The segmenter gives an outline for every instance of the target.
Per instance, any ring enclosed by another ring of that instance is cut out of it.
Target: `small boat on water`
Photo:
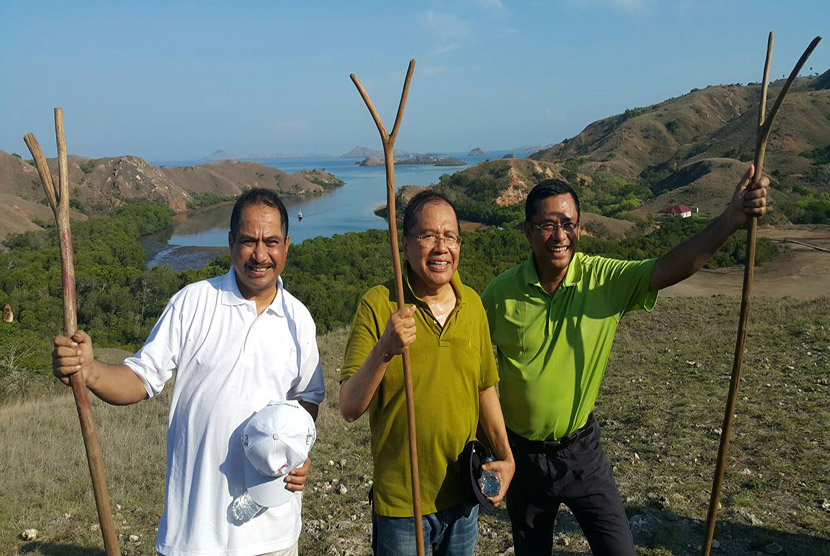
[[[303,220],[303,214],[301,210],[297,213],[298,220],[301,221]]]

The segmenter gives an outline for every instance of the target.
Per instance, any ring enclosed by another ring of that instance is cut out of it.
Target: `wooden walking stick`
[[[730,385],[725,412],[707,518],[705,538],[702,548],[702,556],[709,556],[713,539],[725,468],[735,404],[737,398],[747,332],[747,324],[754,271],[757,221],[757,217],[752,217],[748,223],[745,268],[739,324]],[[759,180],[763,172],[766,144],[773,121],[790,87],[810,55],[822,37],[815,37],[799,59],[779,94],[769,114],[766,114],[766,103],[774,33],[769,32],[766,59],[764,68],[754,162],[755,170],[753,181]]]
[[[58,156],[59,182],[54,181],[38,141],[32,133],[25,134],[24,140],[34,159],[46,195],[55,217],[60,241],[65,331],[67,337],[71,337],[77,330],[76,294],[75,281],[74,260],[69,219],[69,183],[67,155],[62,108],[58,107],[54,111]],[[81,427],[105,549],[108,556],[118,556],[120,551],[110,510],[101,452],[86,387],[80,373],[74,373],[70,379]]]
[[[396,216],[394,167],[394,145],[401,122],[416,61],[412,59],[409,64],[396,117],[391,134],[388,134],[384,125],[368,94],[356,74],[349,74],[365,103],[379,131],[383,146],[386,173],[388,225],[394,270],[398,310],[405,308],[402,274],[398,244]],[[404,349],[402,354],[408,425],[413,506],[417,551],[418,556],[424,556],[424,547],[418,467],[415,414],[411,367],[408,349]]]

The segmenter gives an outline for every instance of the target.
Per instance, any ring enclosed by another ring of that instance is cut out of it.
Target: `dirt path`
[[[787,242],[794,240],[830,250],[830,227],[793,227],[759,228],[758,236],[770,238],[779,245],[780,255],[773,261],[755,268],[753,295],[778,298],[787,296],[805,300],[830,295],[830,253]],[[663,291],[663,295],[680,296],[741,295],[743,279],[743,267],[734,267],[728,269],[704,270],[684,281]]]

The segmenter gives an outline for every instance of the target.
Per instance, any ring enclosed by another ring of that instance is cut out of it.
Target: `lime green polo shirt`
[[[416,341],[409,347],[415,406],[421,504],[423,515],[448,509],[465,501],[463,468],[457,460],[468,440],[475,439],[479,416],[479,392],[496,384],[498,378],[485,311],[476,292],[462,283],[457,273],[452,277],[451,284],[457,296],[457,304],[443,326],[439,325],[426,303],[414,295],[408,280],[408,264],[404,271],[405,304],[415,305]],[[390,363],[382,380],[369,405],[375,510],[380,515],[392,517],[411,517],[413,513],[405,395],[401,357],[394,357]],[[347,344],[340,380],[344,381],[356,373],[382,335],[389,317],[397,310],[394,281],[369,289],[362,299],[355,314]]]
[[[505,422],[510,430],[530,440],[558,439],[575,431],[585,424],[593,408],[605,370],[619,320],[626,312],[641,309],[652,311],[658,292],[649,290],[649,283],[656,260],[624,261],[576,253],[569,266],[565,278],[552,296],[540,284],[532,256],[520,265],[497,276],[483,291],[482,300],[489,319],[492,341],[497,347],[500,380],[499,391]]]

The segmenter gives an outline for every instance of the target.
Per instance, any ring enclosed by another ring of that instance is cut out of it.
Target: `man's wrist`
[[[395,354],[385,346],[384,342],[381,340],[376,346],[382,363],[388,363],[394,358]]]
[[[89,389],[94,391],[96,385],[100,377],[100,371],[99,366],[94,359],[93,360],[86,372],[82,374],[84,380],[85,386]]]
[[[742,209],[738,212],[730,205],[718,218],[720,225],[727,231],[729,235],[733,234],[744,227],[746,220],[741,221]]]

